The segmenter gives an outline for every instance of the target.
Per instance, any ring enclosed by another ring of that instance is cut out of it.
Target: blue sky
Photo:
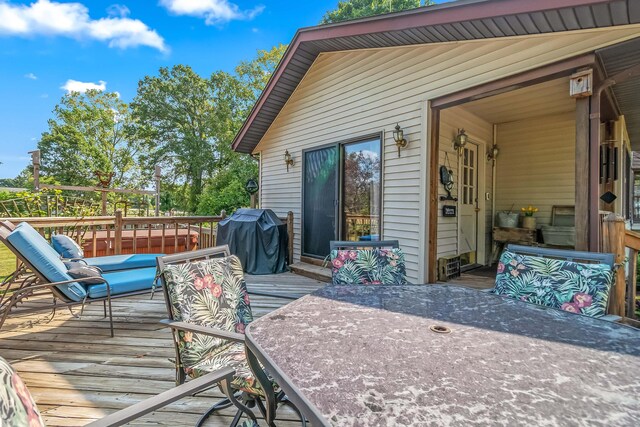
[[[316,25],[326,11],[335,8],[338,0],[263,0],[259,1],[237,0],[34,0],[28,1],[0,0],[0,163],[0,178],[13,178],[29,163],[28,151],[35,148],[40,134],[45,130],[53,108],[68,89],[78,90],[96,85],[119,93],[127,103],[135,94],[138,80],[146,75],[156,74],[159,67],[187,63],[203,76],[217,70],[231,71],[241,60],[253,58],[257,49],[268,49],[279,43],[288,43],[298,27]]]

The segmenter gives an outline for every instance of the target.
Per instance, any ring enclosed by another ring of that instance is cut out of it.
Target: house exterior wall
[[[496,211],[512,210],[519,212],[521,208],[531,205],[538,208],[539,212],[535,214],[538,224],[550,224],[553,205],[575,205],[575,112],[563,113],[497,125],[497,143],[500,150],[496,166]]]
[[[428,220],[428,185],[427,179],[428,153],[426,148],[429,132],[427,104],[428,100],[584,53],[606,45],[628,39],[638,32],[634,26],[619,29],[589,30],[567,33],[391,48],[325,53],[319,56],[254,151],[261,154],[261,207],[273,209],[279,216],[293,210],[295,220],[294,259],[299,261],[301,245],[300,232],[302,150],[347,140],[358,136],[384,132],[383,184],[383,239],[398,239],[406,254],[408,280],[422,283],[426,277],[426,224]],[[397,122],[402,126],[409,144],[398,157],[391,133]],[[284,151],[288,149],[296,162],[288,173],[283,160]]]

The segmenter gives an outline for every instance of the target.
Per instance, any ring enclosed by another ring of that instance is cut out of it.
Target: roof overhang
[[[569,31],[640,23],[640,0],[461,0],[459,1],[340,23],[304,28],[298,30],[278,66],[233,142],[233,149],[240,152],[249,153],[253,151],[320,53],[329,52],[473,40]]]

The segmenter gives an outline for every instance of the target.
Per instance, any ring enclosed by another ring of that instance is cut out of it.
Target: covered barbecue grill
[[[239,257],[245,271],[250,274],[273,274],[287,271],[288,245],[287,225],[279,219],[273,211],[268,209],[239,209],[235,213],[218,224],[216,241],[218,245],[228,244],[231,252]]]

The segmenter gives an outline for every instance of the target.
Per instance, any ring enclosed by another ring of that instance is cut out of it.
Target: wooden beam
[[[589,98],[578,98],[576,102],[575,120],[576,124],[575,163],[575,210],[576,250],[584,251],[588,250],[589,240],[589,130],[590,123],[589,116],[590,109]]]
[[[440,116],[440,109],[432,107],[431,111],[429,149],[430,156],[429,157],[429,200],[428,241],[428,252],[427,256],[428,262],[428,283],[435,283],[437,279],[437,234],[438,208],[439,144]]]
[[[443,109],[480,99],[511,91],[564,76],[568,76],[575,72],[576,69],[591,66],[595,63],[595,54],[587,54],[576,57],[544,66],[528,71],[464,90],[432,100],[431,104],[433,108],[438,108]]]
[[[42,184],[40,187],[43,189],[53,189],[73,191],[86,191],[107,192],[120,193],[133,194],[150,195],[154,195],[157,193],[155,191],[147,190],[125,189],[115,189],[99,187],[81,186],[56,185],[48,184]]]

